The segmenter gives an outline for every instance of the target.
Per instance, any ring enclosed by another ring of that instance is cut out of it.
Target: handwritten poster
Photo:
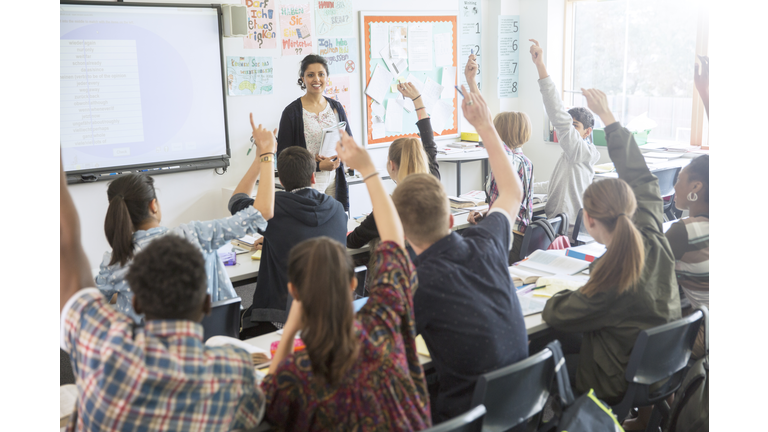
[[[349,114],[351,109],[350,100],[351,100],[350,91],[350,77],[347,75],[330,75],[327,79],[326,87],[324,91],[324,95],[330,98],[332,98],[340,102],[343,106],[346,113]]]
[[[310,3],[304,4],[284,4],[280,6],[280,20],[282,35],[282,56],[304,56],[313,52],[313,48],[311,30],[312,26],[310,12]]]
[[[498,98],[515,98],[518,96],[519,60],[519,15],[512,16],[499,16],[498,74]]]
[[[241,57],[227,56],[226,60],[227,80],[227,91],[229,96],[237,96],[265,94],[273,94],[273,59],[270,57],[251,57],[253,56]]]
[[[277,30],[276,21],[277,17],[276,4],[276,0],[242,0],[247,9],[248,25],[248,33],[244,40],[244,49],[273,49],[277,47]]]
[[[329,75],[353,73],[356,69],[358,65],[358,50],[356,38],[318,38],[318,48],[317,53],[322,56],[327,60],[329,68]]]
[[[479,66],[482,61],[481,56],[484,52],[481,48],[481,0],[459,0],[459,23],[460,39],[461,43],[459,47],[459,70],[460,84],[467,86],[466,79],[464,75],[464,71],[469,55],[473,53],[477,56],[476,60]],[[482,90],[481,70],[478,68],[476,79],[478,88]]]
[[[352,0],[315,0],[315,9],[317,37],[351,37],[355,35],[355,29],[353,25],[353,19]]]

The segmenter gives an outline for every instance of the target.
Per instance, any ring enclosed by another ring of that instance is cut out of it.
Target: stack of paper
[[[213,336],[206,341],[204,345],[211,346],[221,346],[230,345],[241,348],[248,352],[251,356],[254,365],[259,365],[268,362],[270,359],[268,353],[264,350],[241,340],[226,336]]]

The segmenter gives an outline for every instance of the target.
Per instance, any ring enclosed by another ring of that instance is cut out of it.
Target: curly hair
[[[200,310],[207,292],[207,279],[204,260],[200,250],[184,238],[170,234],[154,240],[135,256],[126,276],[127,281],[141,307],[141,311],[147,315],[147,319],[190,319]]]
[[[590,110],[584,107],[574,107],[567,111],[572,117],[572,118],[582,124],[585,130],[589,128],[594,127],[595,122],[594,120],[594,116]]]

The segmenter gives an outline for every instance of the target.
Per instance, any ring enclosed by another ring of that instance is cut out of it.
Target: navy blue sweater
[[[277,157],[279,158],[280,153],[285,149],[291,146],[300,146],[306,149],[307,147],[304,132],[303,115],[301,98],[298,98],[284,109],[280,122],[277,140],[278,144],[277,149]],[[336,199],[341,202],[345,211],[349,211],[348,187],[344,173],[344,167],[342,163],[336,170]],[[332,109],[338,113],[339,121],[346,122],[346,131],[348,135],[352,136],[350,126],[342,104],[336,100],[325,97],[327,101],[331,104]],[[315,170],[319,171],[319,162]]]

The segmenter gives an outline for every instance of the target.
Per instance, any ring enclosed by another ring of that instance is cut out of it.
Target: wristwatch
[[[274,159],[274,155],[272,154],[269,154],[262,156],[260,159],[261,162],[272,162]]]

